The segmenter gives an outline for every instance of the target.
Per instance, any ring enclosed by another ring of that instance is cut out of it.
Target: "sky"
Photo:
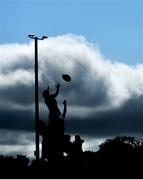
[[[49,38],[43,41],[39,41],[39,77],[40,99],[40,118],[46,120],[48,115],[48,111],[45,105],[41,94],[48,82],[53,93],[56,85],[59,81],[61,85],[60,94],[57,99],[61,112],[63,108],[62,100],[67,99],[68,105],[68,110],[66,118],[66,131],[72,135],[79,134],[85,139],[84,149],[97,150],[99,144],[107,138],[119,135],[132,135],[139,138],[143,137],[142,129],[143,123],[143,114],[142,110],[143,104],[143,55],[142,51],[143,47],[143,0],[42,0],[0,0],[0,100],[0,153],[12,154],[21,153],[25,153],[30,156],[33,156],[34,146],[34,44],[32,40],[28,38],[28,34],[34,34],[39,37],[46,34]],[[72,79],[71,83],[64,82],[61,78],[62,73],[67,73],[71,75]]]

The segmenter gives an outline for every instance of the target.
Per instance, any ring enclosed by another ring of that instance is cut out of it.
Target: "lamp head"
[[[49,37],[45,36],[42,36],[42,40],[47,39]]]
[[[33,34],[29,34],[28,37],[33,38],[34,38],[34,35]]]

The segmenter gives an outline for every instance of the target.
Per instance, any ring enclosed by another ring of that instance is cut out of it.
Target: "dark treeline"
[[[41,159],[38,162],[34,160],[30,162],[28,157],[22,155],[18,155],[15,158],[11,156],[6,156],[0,155],[0,178],[106,178],[135,178],[133,179],[139,178],[143,178],[142,168],[143,156],[143,142],[135,139],[134,137],[128,137],[122,136],[124,137],[117,137],[113,139],[108,139],[103,143],[99,145],[99,149],[97,152],[89,151],[82,152],[82,156],[75,157],[67,155],[62,157],[63,159],[53,161],[52,164],[45,160]]]

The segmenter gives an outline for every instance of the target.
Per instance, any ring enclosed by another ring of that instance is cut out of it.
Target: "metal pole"
[[[39,90],[38,85],[38,39],[39,38],[35,37],[35,134],[36,150],[36,155],[35,153],[37,162],[39,159],[39,134],[38,130],[39,122],[39,92],[38,88]]]
[[[42,36],[42,38],[35,37],[35,35],[31,34],[29,34],[28,37],[35,40],[35,135],[36,149],[35,151],[36,161],[40,160],[39,159],[39,94],[38,79],[38,40],[43,40],[49,37],[45,36]]]

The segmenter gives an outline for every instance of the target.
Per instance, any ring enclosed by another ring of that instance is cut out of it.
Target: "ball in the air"
[[[71,81],[71,77],[67,74],[63,74],[62,76],[63,80],[66,80],[64,81],[70,82]]]

